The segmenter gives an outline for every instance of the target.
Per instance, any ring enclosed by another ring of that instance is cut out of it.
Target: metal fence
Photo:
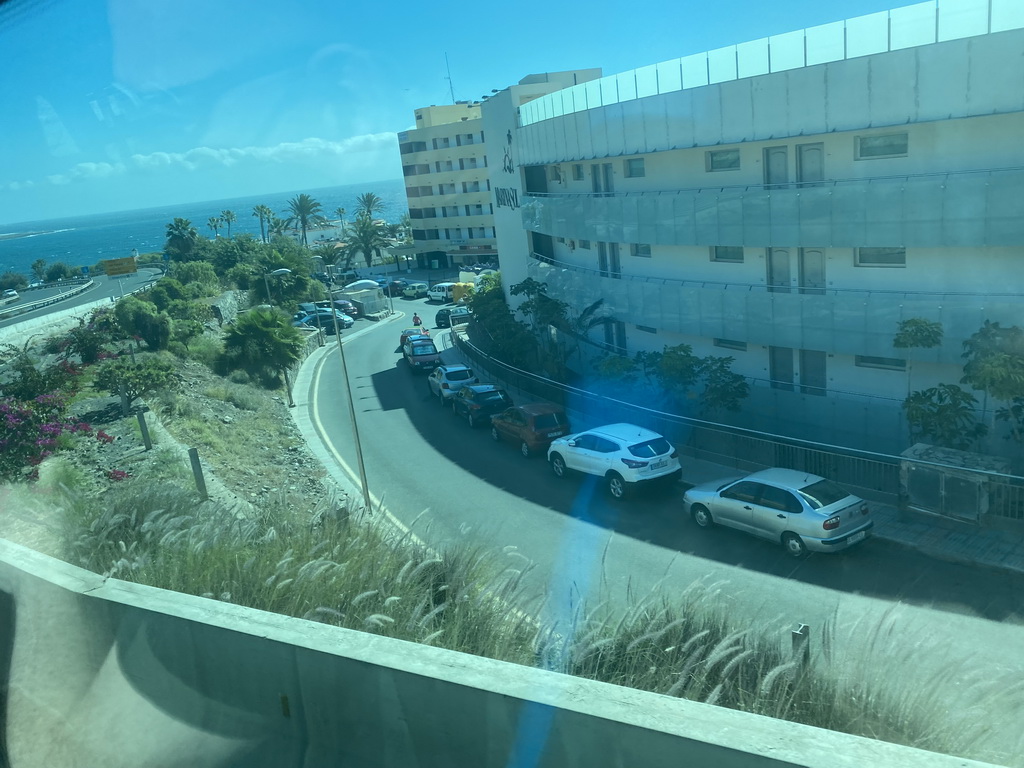
[[[900,476],[902,457],[823,444],[676,415],[566,385],[509,365],[488,356],[460,333],[452,333],[454,344],[473,365],[507,386],[560,405],[571,411],[610,423],[621,421],[641,424],[666,436],[687,456],[737,468],[740,473],[771,467],[784,467],[826,476],[853,490],[863,497],[894,505],[903,504]],[[1024,522],[1024,477],[978,470],[973,473],[987,489],[987,515]],[[915,463],[964,472],[964,468],[914,460]]]

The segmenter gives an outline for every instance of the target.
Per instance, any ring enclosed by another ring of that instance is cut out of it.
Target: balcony
[[[1018,246],[1024,242],[1024,168],[770,185],[711,187],[629,193],[537,194],[527,195],[522,211],[524,228],[552,236],[610,242],[674,245],[722,245],[764,247],[808,246],[819,247],[897,246],[914,247],[972,246]]]
[[[603,297],[605,309],[618,321],[675,333],[740,340],[753,344],[828,351],[840,354],[886,357],[908,357],[914,360],[961,364],[962,342],[980,328],[986,319],[1008,325],[1019,324],[1024,312],[1024,294],[964,294],[845,289],[815,289],[814,293],[775,292],[762,285],[638,277],[578,267],[536,255],[529,266],[529,277],[547,283],[549,295],[580,309]],[[902,319],[923,318],[943,324],[943,345],[933,349],[894,350],[892,340]]]

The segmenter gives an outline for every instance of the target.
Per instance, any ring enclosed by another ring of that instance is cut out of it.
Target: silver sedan
[[[832,481],[820,476],[794,470],[776,468],[761,471],[742,477],[716,481],[691,488],[684,494],[684,507],[699,527],[710,528],[717,524],[781,543],[792,556],[801,557],[809,551],[822,552],[836,552],[863,541],[873,525],[867,504]]]

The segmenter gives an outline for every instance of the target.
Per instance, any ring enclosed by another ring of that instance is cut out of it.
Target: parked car
[[[445,406],[458,392],[462,387],[472,384],[476,384],[480,381],[471,368],[463,365],[443,365],[438,367],[428,376],[427,383],[431,395],[437,396],[441,405]]]
[[[677,451],[662,435],[634,424],[618,423],[558,438],[548,448],[547,456],[554,475],[564,477],[569,469],[605,478],[609,493],[615,498],[623,498],[631,488],[658,480],[675,483],[682,474]]]
[[[451,327],[469,322],[472,316],[471,310],[466,307],[446,307],[439,309],[435,315],[435,325],[438,327]]]
[[[512,398],[499,386],[492,384],[473,384],[463,386],[451,400],[452,408],[455,415],[466,418],[471,428],[484,424],[489,422],[492,415],[514,405]]]
[[[323,328],[329,333],[333,333],[334,327],[334,318],[336,317],[339,328],[344,329],[348,329],[354,324],[354,320],[349,316],[337,310],[326,309],[322,308],[315,308],[315,312],[299,312],[292,319],[316,327],[318,326]]]
[[[350,301],[345,299],[336,299],[332,301],[319,301],[315,303],[318,308],[325,308],[330,309],[333,303],[333,308],[338,310],[348,315],[353,318],[357,318],[359,315],[358,307]]]
[[[406,297],[415,298],[421,298],[427,296],[428,287],[427,283],[421,282],[409,282],[403,292]]]
[[[424,336],[429,336],[429,330],[420,326],[415,327],[410,327],[403,329],[400,335],[399,347],[404,347],[405,343],[410,337],[419,335]]]
[[[431,286],[428,290],[427,296],[428,300],[444,303],[452,302],[452,298],[455,284],[451,282],[442,282]]]
[[[692,487],[684,494],[683,505],[698,526],[707,529],[717,524],[746,532],[782,544],[790,555],[801,557],[809,551],[822,552],[835,552],[864,541],[873,525],[867,503],[832,481],[820,476],[796,470],[774,468],[753,473],[743,477],[721,480]]]
[[[505,439],[518,444],[521,454],[526,457],[546,450],[553,440],[570,432],[569,422],[564,410],[561,406],[548,403],[530,403],[509,408],[491,417],[491,435],[496,442]]]
[[[440,356],[432,339],[425,335],[412,335],[407,338],[403,346],[403,356],[412,372],[420,371],[427,372],[431,371],[441,363]]]
[[[408,284],[408,282],[402,279],[394,279],[388,280],[381,286],[386,295],[393,297],[402,296]]]

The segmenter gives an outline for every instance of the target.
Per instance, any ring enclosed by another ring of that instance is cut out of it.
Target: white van
[[[442,282],[434,285],[429,288],[427,292],[427,298],[431,301],[437,301],[443,303],[450,303],[453,299],[453,294],[455,283],[449,282]]]

